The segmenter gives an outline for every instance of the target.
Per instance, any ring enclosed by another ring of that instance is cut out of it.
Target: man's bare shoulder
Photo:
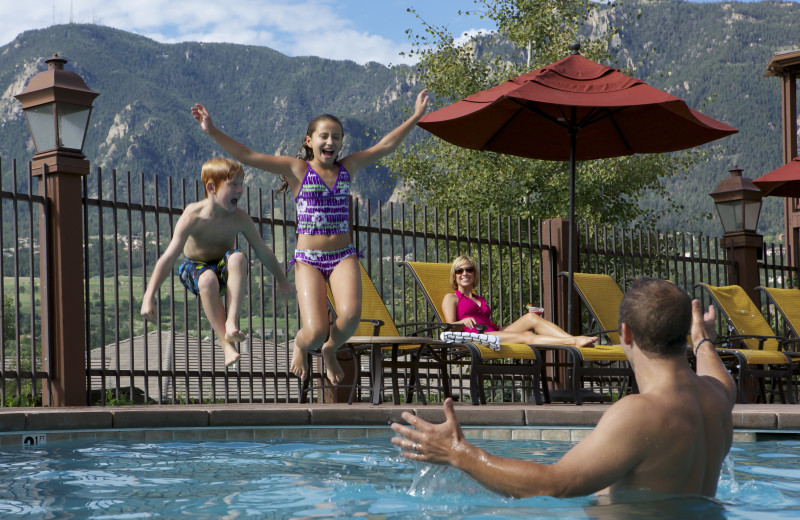
[[[658,422],[654,423],[650,419],[659,415],[669,405],[663,400],[653,395],[636,393],[625,396],[614,403],[603,415],[597,425],[597,429],[609,429],[625,431],[634,423],[639,431],[651,427],[658,428]]]
[[[611,406],[598,423],[598,429],[613,425],[612,429],[629,427],[634,424],[639,432],[648,431],[657,436],[661,434],[666,418],[679,418],[696,420],[702,417],[720,417],[730,414],[731,403],[724,387],[718,380],[710,377],[699,377],[693,374],[691,378],[679,384],[659,388],[649,392],[629,395],[622,398]]]
[[[604,418],[608,416],[613,418],[618,415],[628,415],[649,407],[651,404],[651,399],[646,395],[637,393],[627,395],[621,398],[612,404],[602,417]]]
[[[729,404],[731,408],[735,402],[735,394],[731,395],[726,384],[721,381],[718,378],[708,375],[697,376],[697,382],[698,388],[705,395],[711,395],[722,404],[723,403]]]

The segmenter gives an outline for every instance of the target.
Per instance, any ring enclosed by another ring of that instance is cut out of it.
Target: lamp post
[[[724,231],[721,241],[723,247],[730,252],[730,259],[734,263],[728,267],[729,281],[742,287],[757,305],[761,302],[755,289],[760,283],[757,261],[761,256],[763,245],[763,237],[756,232],[763,194],[761,190],[753,184],[751,179],[742,176],[742,169],[735,168],[730,171],[730,177],[723,179],[710,195],[714,200]]]
[[[82,152],[93,101],[97,96],[76,73],[64,70],[65,60],[55,55],[46,61],[49,69],[34,76],[23,91],[15,97],[22,105],[36,151],[31,162],[31,174],[40,178],[39,191],[48,206],[47,217],[40,219],[40,267],[42,306],[43,365],[48,370],[50,385],[43,385],[43,398],[52,406],[87,405],[86,378],[86,354],[84,324],[83,278],[80,274],[82,264],[82,225],[81,178],[89,173],[89,164]]]

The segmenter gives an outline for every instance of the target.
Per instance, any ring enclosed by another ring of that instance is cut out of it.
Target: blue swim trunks
[[[236,249],[226,252],[223,258],[217,261],[207,262],[197,261],[185,258],[183,262],[178,269],[179,278],[185,287],[196,296],[199,294],[198,279],[204,271],[211,269],[216,275],[219,282],[220,290],[220,295],[224,294],[226,290],[227,272],[227,259],[234,253],[241,252],[241,250]]]

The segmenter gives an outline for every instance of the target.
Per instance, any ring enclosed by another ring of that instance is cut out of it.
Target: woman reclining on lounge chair
[[[446,294],[443,299],[442,306],[445,320],[449,323],[463,325],[463,332],[479,332],[475,325],[483,325],[487,327],[482,333],[496,336],[504,343],[572,345],[578,347],[588,347],[598,340],[598,337],[572,336],[556,325],[533,312],[527,313],[506,327],[501,328],[491,321],[491,311],[485,299],[473,292],[479,281],[479,269],[469,256],[458,256],[451,265],[451,283],[455,292]]]

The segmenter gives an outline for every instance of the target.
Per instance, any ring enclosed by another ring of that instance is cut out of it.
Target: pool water
[[[456,470],[405,461],[390,442],[392,433],[387,429],[387,434],[347,440],[236,442],[197,442],[169,441],[150,443],[116,440],[89,440],[52,443],[40,448],[0,448],[0,518],[85,518],[102,519],[189,518],[354,518],[384,519],[599,518],[796,518],[800,509],[800,441],[788,440],[734,444],[723,472],[716,501],[693,498],[604,506],[592,498],[562,499],[539,497],[518,500],[504,498],[485,490]],[[556,461],[572,444],[564,441],[480,441],[474,443],[500,455],[518,456],[545,463]]]

